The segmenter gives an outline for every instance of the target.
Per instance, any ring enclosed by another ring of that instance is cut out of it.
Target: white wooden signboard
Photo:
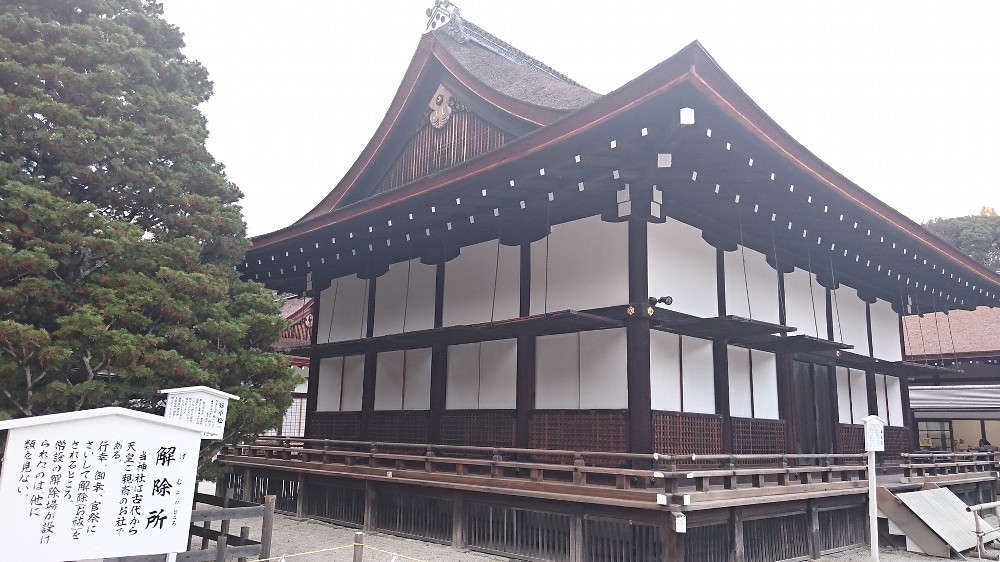
[[[240,400],[237,396],[204,386],[195,386],[161,390],[160,393],[167,394],[167,402],[164,417],[195,424],[204,428],[203,438],[208,439],[222,439],[224,431],[228,408],[228,401],[233,399]]]
[[[4,550],[15,560],[46,562],[141,555],[186,551],[201,434],[200,427],[122,408],[105,408],[0,422],[0,428],[9,430],[0,482],[0,526],[4,535]]]
[[[878,416],[871,415],[864,418],[865,450],[870,451],[881,452],[885,450],[884,439],[884,431],[885,421]]]

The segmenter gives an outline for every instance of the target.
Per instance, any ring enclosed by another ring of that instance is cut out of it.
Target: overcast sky
[[[1000,207],[1000,1],[770,1],[600,2],[585,0],[504,1],[456,0],[464,17],[598,93],[610,92],[697,39],[764,110],[808,149],[863,188],[915,220],[976,214],[982,206]],[[242,203],[251,236],[286,227],[308,211],[339,182],[379,125],[423,33],[431,0],[163,0],[166,18],[185,32],[187,56],[205,64],[215,85],[215,97],[201,108],[210,123],[208,147],[245,195]]]

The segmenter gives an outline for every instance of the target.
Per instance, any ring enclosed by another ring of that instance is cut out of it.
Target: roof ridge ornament
[[[426,26],[425,33],[433,31],[440,28],[460,43],[465,43],[469,38],[464,28],[464,21],[461,16],[460,9],[449,0],[435,0],[435,4],[432,8],[428,8],[425,12],[429,19]]]

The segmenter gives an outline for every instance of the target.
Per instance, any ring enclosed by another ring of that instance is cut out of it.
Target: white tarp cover
[[[947,410],[951,411],[984,410],[1000,410],[1000,385],[958,385],[954,386],[913,386],[909,388],[910,405],[912,410]]]

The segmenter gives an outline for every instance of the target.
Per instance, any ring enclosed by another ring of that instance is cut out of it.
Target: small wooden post
[[[370,481],[366,480],[365,484],[364,507],[364,514],[363,525],[362,527],[364,531],[373,531],[375,527],[374,516],[375,518],[375,493],[374,484]]]
[[[263,515],[263,519],[260,544],[260,553],[259,558],[269,558],[271,554],[271,547],[274,516],[274,511],[276,500],[276,495],[266,495],[264,499],[264,504],[265,510]]]
[[[225,562],[226,558],[226,554],[228,537],[226,535],[220,534],[217,543],[216,557],[215,558],[216,562]]]
[[[739,508],[732,508],[730,523],[731,527],[731,543],[733,550],[733,562],[745,562],[745,556],[743,534],[743,523],[742,510]]]
[[[808,537],[808,542],[810,549],[812,559],[819,559],[821,556],[822,543],[821,543],[819,523],[819,513],[814,500],[807,500],[807,513],[810,519],[810,525]]]
[[[575,507],[570,516],[569,562],[583,562],[585,558],[584,525],[584,517],[583,506]]]
[[[353,562],[363,562],[364,538],[364,532],[356,532],[354,536],[354,541],[353,558]]]
[[[299,518],[305,518],[306,514],[306,481],[304,473],[299,473],[298,476],[296,511],[296,516]]]
[[[249,537],[250,530],[249,526],[241,526],[240,533],[241,542],[241,546],[245,546],[246,542]],[[237,562],[247,562],[247,557],[239,557]]]
[[[204,550],[208,549],[209,541],[209,532],[207,532],[211,530],[212,525],[211,521],[205,521],[203,525],[203,534],[202,538],[201,549]]]

